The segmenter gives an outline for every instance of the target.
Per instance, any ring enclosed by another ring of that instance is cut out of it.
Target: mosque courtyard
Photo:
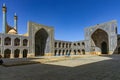
[[[98,56],[92,55],[94,56],[86,56],[79,58],[72,59],[68,59],[60,61],[50,62],[34,64],[27,65],[15,66],[8,67],[2,66],[0,66],[0,80],[120,80],[120,55],[110,55]]]

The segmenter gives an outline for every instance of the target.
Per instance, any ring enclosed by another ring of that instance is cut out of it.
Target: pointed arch
[[[109,49],[109,43],[108,36],[107,32],[101,29],[97,29],[91,36],[93,43],[90,45],[97,47],[99,47],[101,50],[102,55],[104,53],[102,43],[105,42],[106,42],[106,49],[107,47],[106,51],[110,50]],[[102,51],[103,51],[103,52],[102,53]]]
[[[10,49],[6,49],[4,52],[4,58],[10,58],[11,52],[11,50]]]
[[[28,53],[28,51],[29,50],[25,49],[23,51],[23,58],[26,58]]]
[[[57,43],[56,41],[54,45],[55,47],[56,49],[57,47]]]
[[[82,54],[85,55],[85,51],[86,50],[82,49]]]
[[[61,50],[59,50],[58,54],[60,57],[61,53]]]
[[[6,37],[4,40],[4,45],[11,45],[11,38],[10,37]]]
[[[19,55],[20,51],[21,50],[17,49],[14,51],[14,56],[15,58],[19,58]]]
[[[76,50],[74,50],[74,55],[76,55]]]
[[[55,50],[54,53],[55,57],[57,54],[57,50]]]
[[[104,40],[101,44],[101,50],[102,54],[107,54],[108,52],[107,48],[107,44]]]
[[[35,35],[35,56],[44,56],[45,52],[46,43],[48,36],[48,35],[47,31],[43,28],[39,30],[38,30]]]
[[[20,44],[20,39],[19,38],[15,38],[14,41],[14,46],[19,46]]]
[[[63,50],[62,55],[64,55],[65,51],[66,50]]]
[[[23,41],[23,46],[27,46],[28,45],[28,41],[29,40],[25,39]]]

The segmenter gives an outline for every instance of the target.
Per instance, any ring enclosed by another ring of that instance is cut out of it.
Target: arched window
[[[57,54],[57,50],[55,50],[54,55],[55,57]]]
[[[57,46],[57,42],[55,42],[55,49]]]
[[[66,43],[66,48],[68,48],[68,43]]]
[[[71,49],[69,52],[69,55],[71,55]]]
[[[78,46],[80,46],[80,43],[78,43]]]
[[[74,55],[76,55],[76,50],[74,50]]]
[[[4,58],[10,58],[11,50],[10,49],[6,49],[4,52]]]
[[[27,46],[28,42],[27,38],[26,40],[25,38],[23,41],[23,46]]]
[[[59,49],[61,46],[61,41],[59,44]]]
[[[20,39],[16,38],[14,41],[14,46],[19,46],[20,44]]]
[[[19,55],[20,51],[21,50],[17,49],[14,51],[14,56],[15,58],[19,58]]]
[[[28,51],[29,50],[25,49],[23,51],[23,58],[26,58],[28,53]]]
[[[82,54],[85,55],[85,51],[86,50],[82,49]]]
[[[11,45],[11,38],[7,37],[4,39],[4,45]]]
[[[60,56],[61,55],[61,51],[60,49],[58,55]]]
[[[75,46],[76,46],[76,43],[72,44]]]
[[[82,43],[83,49],[85,47],[85,43],[83,41]]]
[[[85,44],[86,43],[82,42],[82,45],[85,46]]]
[[[63,50],[62,55],[64,55],[65,51],[66,50]]]

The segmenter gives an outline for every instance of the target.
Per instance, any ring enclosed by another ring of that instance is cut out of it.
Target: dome
[[[16,30],[15,29],[11,29],[8,33],[9,34],[17,34]]]

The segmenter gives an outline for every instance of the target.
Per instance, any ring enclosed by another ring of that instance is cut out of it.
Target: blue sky
[[[113,20],[117,20],[118,22],[118,32],[119,34],[120,16],[120,0],[0,0],[0,7],[1,5],[0,12],[0,32],[2,32],[2,4],[5,3],[6,3],[7,9],[7,20],[10,25],[13,26],[14,23],[13,20],[14,13],[16,12],[18,16],[18,32],[21,34],[23,34],[27,32],[27,23],[28,21],[32,21],[37,23],[42,24],[49,26],[53,26],[54,27],[54,31],[55,39],[60,40],[73,41],[84,40],[84,28],[90,26],[105,22],[107,22]]]

